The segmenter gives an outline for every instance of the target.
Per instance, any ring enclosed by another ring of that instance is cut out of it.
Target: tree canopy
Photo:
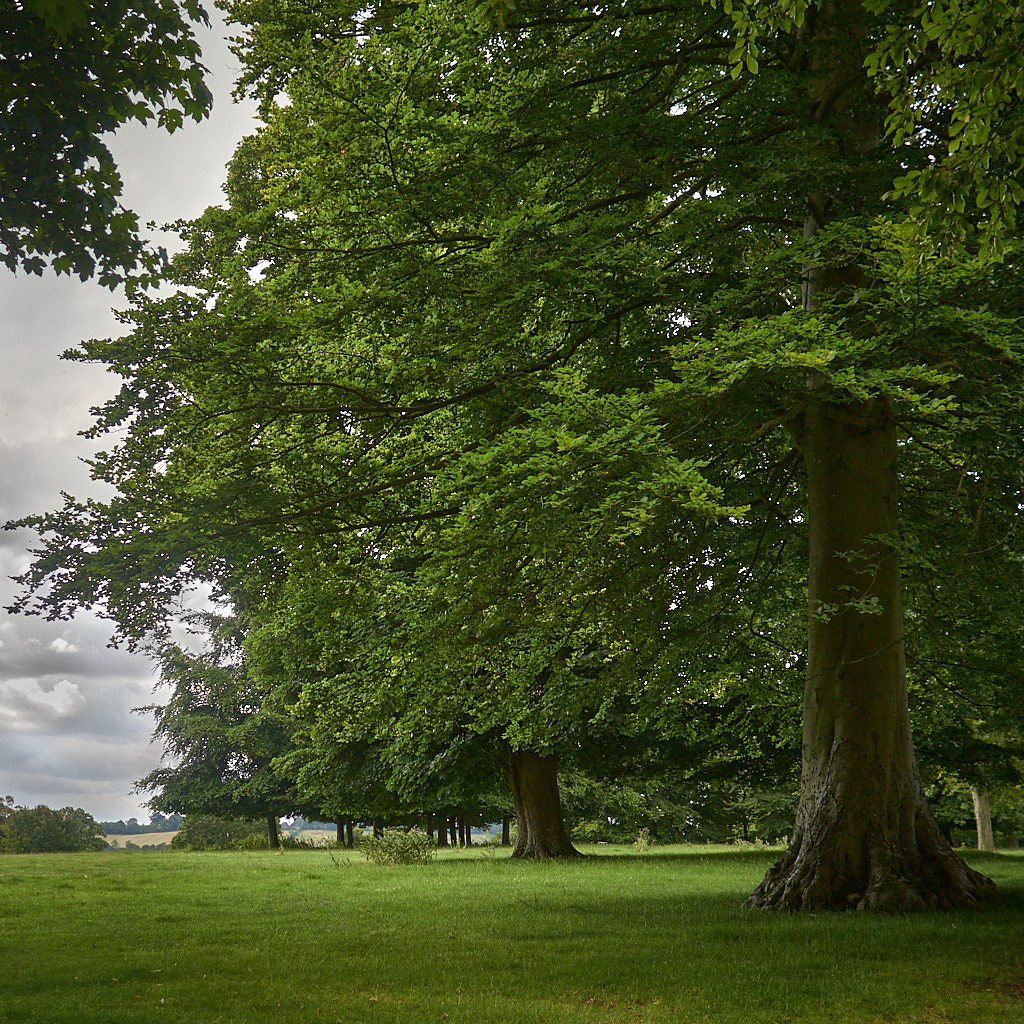
[[[128,121],[155,122],[172,132],[187,118],[202,119],[213,99],[203,80],[201,53],[190,22],[209,23],[199,0],[73,0],[15,0],[0,11],[0,109],[3,113],[3,130],[0,134],[0,258],[9,269],[40,274],[48,264],[59,273],[72,273],[111,286],[135,270],[156,268],[138,234],[137,216],[119,204],[123,183],[104,137]]]
[[[0,853],[36,853],[96,851],[106,849],[107,843],[100,825],[89,813],[80,808],[65,807],[55,810],[43,805],[32,807],[15,805],[12,798],[7,797],[0,804]]]

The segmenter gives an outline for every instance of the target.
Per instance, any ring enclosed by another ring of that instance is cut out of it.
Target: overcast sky
[[[147,660],[107,648],[109,624],[83,613],[70,622],[56,623],[0,612],[0,797],[11,794],[19,805],[81,806],[100,820],[150,816],[132,785],[160,762],[161,747],[150,742],[153,719],[130,713],[133,707],[154,703],[154,675]],[[115,381],[98,367],[60,361],[59,353],[85,339],[121,333],[111,311],[124,299],[94,284],[49,275],[38,279],[0,269],[0,522],[60,507],[62,489],[80,498],[98,493],[80,459],[90,454],[90,444],[76,435],[91,423],[89,410],[115,392]],[[226,47],[224,25],[217,23],[212,31],[201,30],[204,57],[215,102],[211,119],[171,134],[133,124],[118,133],[112,144],[125,180],[125,202],[139,214],[142,223],[192,217],[220,200],[224,167],[239,139],[254,127],[254,106],[233,104],[230,94],[238,64]],[[33,536],[26,531],[0,533],[0,607],[9,604],[16,590],[9,578],[27,568]]]

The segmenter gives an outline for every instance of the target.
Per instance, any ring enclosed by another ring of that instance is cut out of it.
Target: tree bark
[[[557,779],[557,756],[522,750],[513,751],[510,745],[503,744],[503,754],[512,791],[517,821],[517,836],[511,857],[531,859],[568,858],[581,856],[572,843],[564,823]]]
[[[793,834],[787,851],[746,903],[755,907],[902,911],[975,904],[994,885],[956,857],[926,804],[912,745],[905,677],[899,559],[894,543],[898,509],[897,445],[893,404],[887,396],[859,399],[829,393],[824,375],[812,372],[798,432],[808,475],[809,599],[808,658],[804,702],[801,795]],[[860,0],[831,0],[818,6],[806,45],[811,120],[828,126],[836,155],[868,168],[880,140],[885,105],[863,72],[868,43],[864,10]],[[857,266],[837,265],[805,268],[802,285],[803,309],[816,312],[823,294],[866,285]],[[810,181],[804,235],[808,240],[827,227],[836,204],[860,211],[875,200],[869,195],[832,196]]]
[[[279,820],[277,816],[273,814],[268,814],[266,818],[268,834],[268,847],[272,850],[280,849],[279,826]]]
[[[995,848],[988,792],[987,787],[970,785],[977,831],[977,848],[982,851],[993,852]]]
[[[502,847],[507,847],[511,845],[510,819],[505,816],[502,821],[501,843]]]
[[[809,575],[809,642],[804,704],[801,796],[793,836],[787,851],[748,900],[748,906],[785,909],[837,909],[846,907],[897,912],[975,904],[993,884],[959,860],[943,837],[927,805],[913,754],[905,678],[899,563],[892,536],[897,524],[897,447],[892,405],[886,397],[837,405],[813,398],[805,412],[801,438],[808,475]]]

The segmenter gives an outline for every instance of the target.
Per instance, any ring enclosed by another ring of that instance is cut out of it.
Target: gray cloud
[[[160,762],[161,749],[150,742],[152,718],[130,713],[132,708],[153,703],[154,673],[145,658],[108,648],[109,623],[84,612],[68,623],[0,613],[0,795],[11,794],[20,804],[80,805],[101,819],[148,817],[132,785]],[[81,461],[96,449],[77,434],[91,424],[90,409],[114,394],[119,382],[101,368],[59,360],[60,353],[89,338],[116,336],[121,330],[110,309],[125,305],[122,295],[68,278],[15,276],[0,270],[0,457],[0,521],[60,508],[62,489],[80,498],[103,495]],[[125,202],[146,221],[166,222],[198,215],[206,206],[220,201],[224,167],[241,135],[253,130],[254,107],[233,105],[229,94],[237,70],[225,44],[222,24],[203,37],[204,61],[213,73],[208,81],[216,97],[213,117],[200,125],[191,125],[171,135],[152,128],[129,126],[111,142],[125,181]],[[8,605],[16,592],[8,577],[25,571],[35,539],[29,530],[0,532],[0,604]]]

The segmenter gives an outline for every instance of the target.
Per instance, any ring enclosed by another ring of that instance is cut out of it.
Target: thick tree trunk
[[[989,880],[964,865],[944,839],[925,801],[912,747],[905,678],[898,556],[891,539],[897,523],[896,432],[890,401],[881,398],[835,406],[813,398],[804,415],[802,439],[808,475],[809,575],[809,643],[804,709],[801,797],[790,847],[749,899],[748,906],[793,910],[845,908],[898,911],[975,904],[991,887]]]
[[[336,822],[337,833],[336,838],[336,844],[339,846],[345,846],[345,820],[340,818]]]
[[[437,828],[437,846],[441,848],[448,846],[448,821],[446,817],[440,817]]]
[[[540,755],[531,751],[513,751],[507,743],[503,749],[517,817],[517,838],[511,857],[533,859],[565,858],[581,856],[572,843],[564,823],[557,780],[557,755]]]
[[[829,394],[823,374],[811,373],[800,432],[808,482],[809,576],[808,660],[804,702],[801,796],[789,849],[747,901],[750,906],[792,910],[853,908],[900,911],[974,904],[993,884],[957,859],[927,806],[913,753],[905,679],[899,560],[894,544],[898,510],[897,442],[893,407],[887,396],[861,400]],[[832,153],[870,170],[885,114],[884,102],[863,71],[869,39],[861,0],[831,0],[818,6],[801,47],[808,62],[811,121],[827,125]],[[838,264],[806,268],[802,288],[803,309],[815,313],[824,294],[866,286],[858,267]],[[858,211],[875,201],[871,195],[832,196],[810,181],[804,236],[810,240],[828,225],[835,205]]]
[[[351,849],[353,849],[355,845],[354,838],[354,823],[352,819],[349,819],[346,824],[346,846]]]
[[[266,818],[268,834],[268,845],[269,849],[275,850],[280,848],[279,829],[279,820],[276,815],[270,814]]]
[[[977,831],[977,849],[990,852],[995,850],[988,791],[984,786],[971,785],[971,792]]]

